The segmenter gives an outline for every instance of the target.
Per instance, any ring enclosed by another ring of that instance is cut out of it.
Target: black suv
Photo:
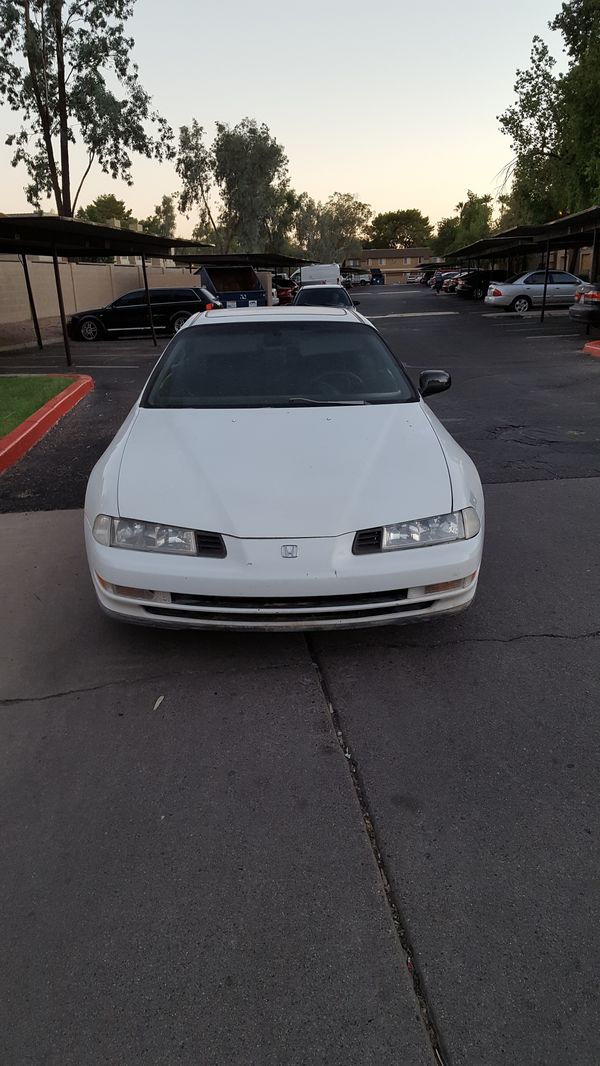
[[[106,307],[78,312],[71,316],[68,325],[69,335],[76,340],[95,341],[111,335],[143,333],[151,332],[145,289],[140,289],[124,294]],[[176,333],[190,316],[198,312],[222,306],[218,299],[206,289],[199,287],[184,288],[161,288],[149,290],[154,327],[159,332]]]
[[[472,271],[458,281],[455,291],[457,295],[471,298],[477,300],[483,300],[492,281],[505,281],[508,277],[508,271],[504,269],[495,270],[476,270]]]

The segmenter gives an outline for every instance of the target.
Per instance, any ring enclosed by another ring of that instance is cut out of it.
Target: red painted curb
[[[94,387],[92,378],[87,375],[61,375],[54,374],[45,376],[57,377],[72,376],[73,382],[31,415],[12,431],[0,438],[0,472],[6,469],[20,458],[66,413],[71,409]]]
[[[583,351],[591,355],[596,357],[600,357],[600,341],[592,341],[585,344]]]

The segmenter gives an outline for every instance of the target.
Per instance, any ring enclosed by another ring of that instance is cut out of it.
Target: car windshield
[[[345,290],[342,286],[328,287],[318,287],[301,289],[297,296],[295,303],[301,305],[331,307],[345,307],[352,306],[352,302]]]
[[[263,321],[188,327],[176,335],[152,374],[141,401],[143,408],[221,408],[323,406],[401,403],[415,401],[418,397],[408,377],[378,334],[369,326],[358,323]]]

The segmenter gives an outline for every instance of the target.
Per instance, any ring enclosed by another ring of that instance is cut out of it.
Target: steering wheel
[[[344,394],[356,387],[360,391],[364,391],[364,383],[357,373],[341,370],[327,372],[314,379],[313,385],[317,388],[322,385],[329,386],[335,393]]]

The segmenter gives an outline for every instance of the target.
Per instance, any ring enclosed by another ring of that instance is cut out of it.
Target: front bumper
[[[92,579],[100,606],[109,615],[129,622],[172,628],[285,631],[349,628],[422,620],[464,610],[475,596],[483,544],[483,532],[470,540],[424,548],[356,556],[351,553],[353,534],[330,538],[299,539],[297,559],[282,558],[280,540],[243,540],[226,536],[227,558],[180,557],[100,546],[93,538],[87,518],[85,524],[86,547]],[[433,591],[430,586],[448,582],[462,582],[469,578],[463,588]],[[114,593],[115,586],[128,590],[126,595]]]

